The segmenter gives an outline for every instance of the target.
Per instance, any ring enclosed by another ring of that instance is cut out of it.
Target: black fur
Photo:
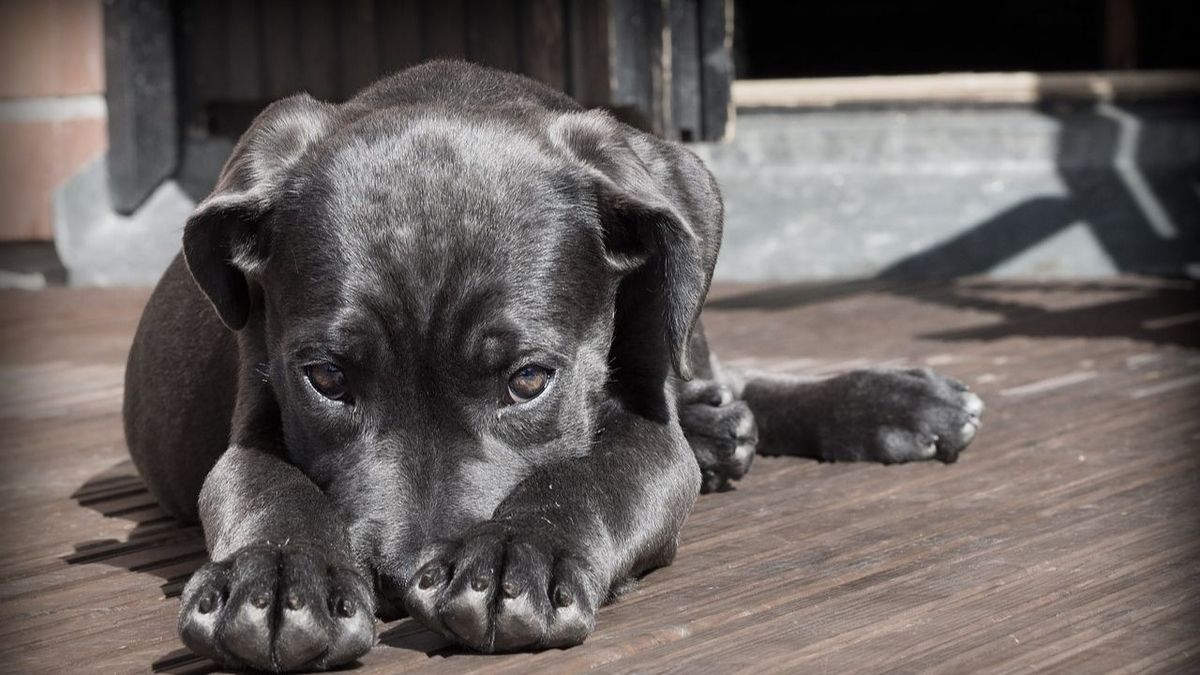
[[[374,644],[372,612],[388,617],[406,611],[430,628],[479,651],[577,645],[592,631],[596,609],[633,578],[673,560],[680,528],[700,491],[723,488],[746,472],[755,450],[891,462],[936,457],[951,462],[974,433],[981,405],[957,384],[928,372],[862,371],[827,380],[773,379],[723,372],[706,347],[697,319],[719,248],[723,212],[716,183],[697,158],[680,146],[642,134],[526,78],[456,62],[433,62],[383,80],[341,106],[295,95],[263,111],[235,149],[215,189],[188,220],[182,250],[149,301],[130,355],[125,410],[129,448],[150,489],[172,515],[203,523],[212,560],[185,587],[179,627],[186,645],[229,666],[280,671],[330,667],[356,659]],[[527,362],[555,370],[547,391],[528,403],[506,405],[503,389],[510,374]],[[306,379],[306,365],[336,362],[352,384],[352,403],[324,399]]]

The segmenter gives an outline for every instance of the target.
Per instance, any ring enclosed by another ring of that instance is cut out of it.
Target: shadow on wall
[[[1037,111],[1054,119],[1060,130],[1055,161],[1056,171],[1067,191],[1063,196],[1037,196],[1017,204],[947,240],[889,265],[873,279],[829,283],[784,285],[715,299],[706,306],[715,310],[782,309],[872,292],[902,295],[923,302],[993,313],[1001,319],[997,324],[960,331],[928,333],[923,338],[939,340],[986,340],[1018,335],[1033,337],[1121,337],[1200,349],[1200,283],[1183,279],[1166,287],[1146,287],[1117,280],[1086,282],[1040,282],[1034,285],[1039,292],[1061,290],[1094,292],[1105,300],[1083,307],[1056,310],[1028,302],[995,299],[996,285],[978,280],[947,283],[957,277],[985,274],[1072,228],[1086,228],[1118,272],[1200,278],[1200,138],[1194,132],[1200,107],[1178,103],[1124,107],[1103,103],[1092,106],[1040,106]],[[1154,119],[1155,133],[1143,134],[1143,118]]]
[[[985,273],[1079,223],[1088,229],[1118,271],[1154,274],[1200,276],[1200,152],[1194,134],[1176,133],[1182,124],[1195,124],[1200,115],[1198,107],[1167,104],[1137,106],[1136,111],[1105,102],[1086,108],[1045,105],[1037,110],[1057,121],[1060,131],[1055,165],[1067,192],[1065,196],[1032,198],[975,225],[954,238],[890,265],[879,274],[885,279],[944,278]],[[1144,134],[1142,116],[1152,116],[1163,132],[1150,136]]]

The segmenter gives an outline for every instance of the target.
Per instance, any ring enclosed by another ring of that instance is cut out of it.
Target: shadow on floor
[[[1041,282],[1019,283],[972,280],[897,283],[878,280],[780,286],[717,298],[707,303],[706,309],[716,311],[781,310],[832,301],[857,295],[881,293],[906,297],[919,302],[996,315],[998,321],[977,327],[931,332],[920,335],[922,339],[944,341],[995,340],[1011,337],[1056,338],[1124,338],[1155,344],[1200,349],[1200,284],[1189,280],[1165,281],[1153,284],[1116,279],[1111,281],[1077,282]],[[1046,307],[1029,299],[1028,294],[1045,294],[1068,291],[1078,295],[1096,294],[1097,302],[1063,308]]]
[[[71,565],[98,564],[156,576],[162,580],[161,588],[164,598],[177,598],[189,578],[208,558],[200,526],[181,524],[163,512],[147,489],[130,460],[124,460],[88,480],[71,495],[80,506],[96,511],[105,517],[120,518],[136,523],[126,540],[102,539],[79,542],[74,545],[75,552],[61,558]],[[443,638],[418,625],[409,618],[387,626],[380,634],[379,643],[396,648],[413,650],[432,655],[448,656],[462,651],[452,646]],[[192,675],[220,671],[219,665],[184,648],[177,648],[160,656],[151,665],[153,672]]]
[[[79,542],[74,545],[76,551],[62,558],[68,565],[99,564],[157,576],[162,580],[161,589],[165,598],[178,597],[187,580],[207,559],[202,531],[198,526],[181,524],[163,512],[147,490],[131,461],[124,460],[88,480],[71,495],[80,506],[91,509],[106,517],[126,519],[136,524],[126,540],[104,539]]]
[[[1041,337],[1124,337],[1157,344],[1198,345],[1197,321],[1164,325],[1156,319],[1200,310],[1199,286],[1187,280],[1157,288],[1115,280],[1098,284],[1037,284],[1028,290],[1065,289],[1110,291],[1131,290],[1130,297],[1114,301],[1110,294],[1093,307],[1062,310],[1045,309],[1025,298],[1018,301],[996,299],[1006,293],[985,294],[982,286],[949,280],[991,273],[1024,254],[1042,247],[1070,230],[1082,228],[1113,272],[1175,276],[1194,275],[1200,267],[1200,170],[1195,142],[1200,106],[1195,100],[1121,104],[1039,104],[1036,111],[1054,121],[1056,129],[1055,166],[1064,194],[1033,196],[977,223],[949,239],[916,252],[880,271],[875,279],[777,286],[740,295],[714,298],[706,307],[714,310],[783,309],[873,292],[882,292],[946,306],[999,314],[1000,324],[976,330],[931,333],[925,338],[946,340],[994,339],[1010,335]],[[1050,251],[1051,260],[1086,258],[1087,252]]]
[[[148,491],[130,460],[124,460],[88,480],[71,495],[80,506],[96,511],[105,517],[126,519],[136,524],[125,540],[102,539],[79,542],[74,545],[75,552],[62,558],[70,565],[104,565],[156,576],[162,580],[161,589],[164,598],[177,598],[190,577],[207,559],[204,538],[199,526],[181,524],[163,512]],[[152,665],[152,671],[182,674],[210,673],[218,669],[216,664],[185,649],[176,649],[155,660]]]

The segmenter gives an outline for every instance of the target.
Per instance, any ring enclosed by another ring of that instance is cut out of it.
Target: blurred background
[[[1103,277],[1129,272],[1200,278],[1200,4],[1192,0],[847,0],[815,2],[736,0],[0,0],[0,287],[151,285],[178,248],[182,225],[193,205],[208,192],[233,143],[257,112],[272,100],[301,90],[335,102],[385,74],[437,56],[466,59],[528,74],[595,106],[607,107],[632,124],[687,143],[705,159],[722,184],[729,218],[717,279],[751,281],[959,276]]]

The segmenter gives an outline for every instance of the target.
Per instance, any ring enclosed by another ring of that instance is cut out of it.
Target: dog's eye
[[[348,401],[350,397],[348,383],[345,373],[333,363],[322,362],[309,365],[305,367],[305,373],[310,383],[316,391],[326,398],[337,401]]]
[[[510,376],[507,386],[507,392],[510,403],[524,403],[537,397],[545,390],[553,375],[553,371],[538,365],[528,364],[523,366]]]

